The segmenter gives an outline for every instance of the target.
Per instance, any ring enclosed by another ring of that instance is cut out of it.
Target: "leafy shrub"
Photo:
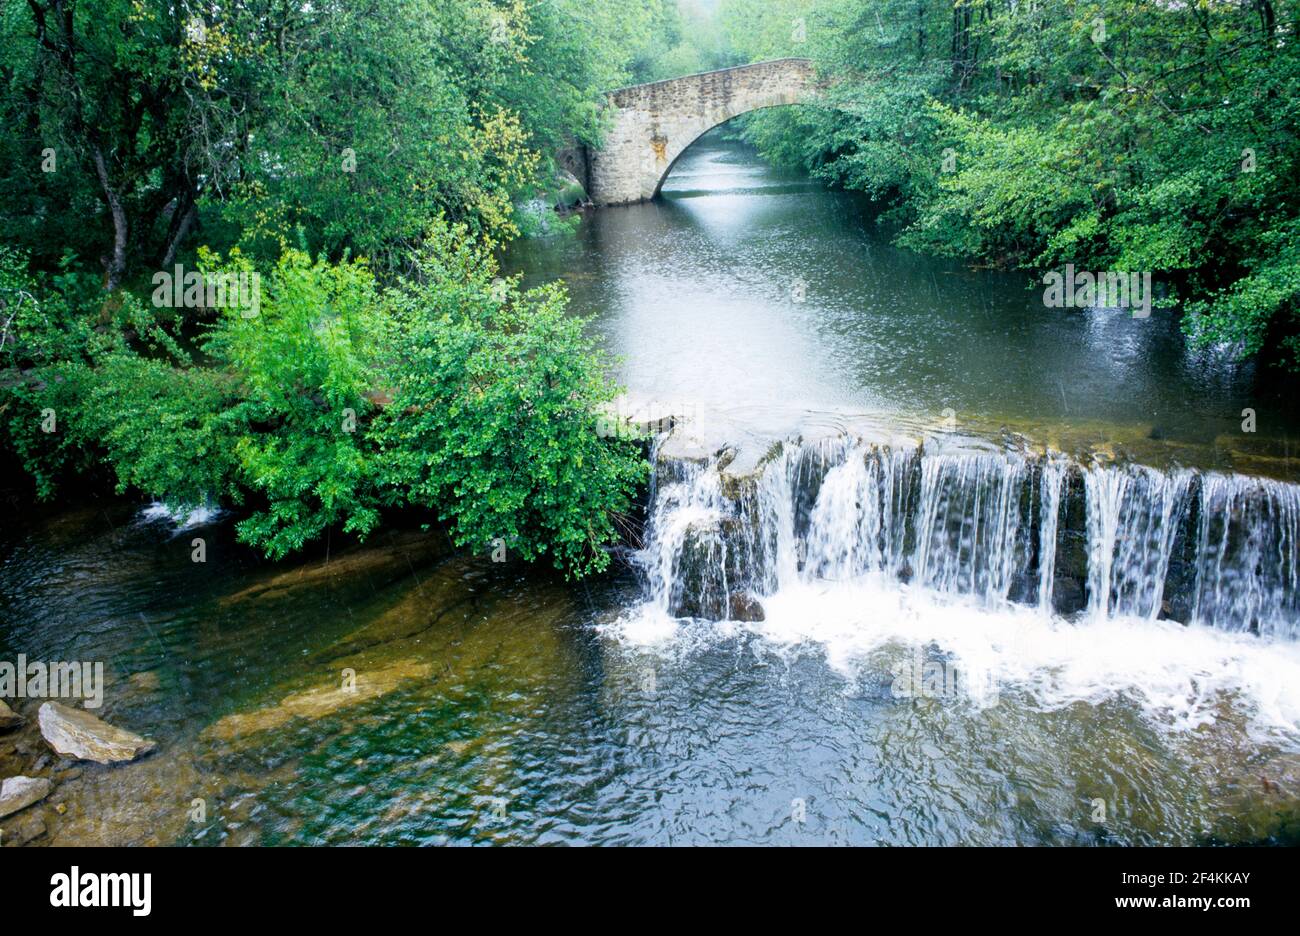
[[[409,502],[434,508],[460,546],[484,548],[497,539],[529,561],[550,554],[554,566],[576,576],[605,568],[609,556],[599,547],[615,539],[614,514],[627,508],[646,467],[623,442],[602,438],[597,432],[597,408],[615,395],[580,319],[565,315],[565,297],[557,284],[521,293],[515,284],[496,278],[496,266],[489,253],[466,240],[464,230],[438,227],[417,264],[418,274],[393,292],[394,357],[389,365],[394,399],[379,421],[386,481],[406,492]]]
[[[246,507],[238,537],[273,558],[283,558],[335,527],[362,537],[375,529],[386,506],[432,510],[460,546],[479,548],[499,539],[524,560],[545,558],[568,575],[580,576],[606,567],[616,513],[627,509],[646,467],[633,445],[598,435],[596,413],[615,393],[580,319],[565,315],[565,297],[557,285],[524,293],[500,278],[489,250],[467,232],[440,222],[431,231],[411,276],[384,290],[360,259],[333,263],[290,249],[262,280],[258,314],[237,305],[218,309],[191,352],[173,336],[169,310],[149,309],[134,295],[121,293],[102,326],[71,299],[72,283],[40,291],[14,256],[5,258],[6,370],[0,411],[8,442],[49,498],[61,477],[105,463],[115,472],[118,491],[138,490],[169,503],[191,505],[213,500]],[[248,257],[201,255],[210,273],[256,273]],[[57,413],[57,432],[42,431],[41,413]]]

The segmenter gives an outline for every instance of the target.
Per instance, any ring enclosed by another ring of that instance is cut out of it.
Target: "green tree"
[[[456,544],[482,550],[499,541],[511,552],[531,561],[549,555],[555,567],[575,576],[606,568],[609,556],[602,547],[617,540],[616,516],[630,507],[636,487],[646,479],[646,464],[625,441],[600,437],[597,415],[614,394],[581,318],[565,315],[565,297],[557,284],[521,293],[514,282],[499,279],[491,254],[466,239],[466,230],[437,227],[420,259],[417,276],[396,289],[390,370],[393,401],[377,422],[386,483],[403,490],[411,503],[429,506],[448,524]]]
[[[986,0],[787,0],[775,4],[722,0],[729,42],[753,60],[798,51],[814,58],[829,83],[824,108],[790,108],[758,114],[745,122],[748,136],[774,159],[804,166],[831,183],[868,192],[908,246],[996,265],[1034,269],[1070,262],[1085,268],[1150,271],[1185,303],[1184,328],[1195,344],[1222,344],[1300,369],[1300,334],[1294,273],[1296,219],[1300,210],[1300,12],[1265,1],[1165,4],[1128,0],[1045,0],[1035,3]],[[799,19],[804,41],[793,43],[787,31]]]

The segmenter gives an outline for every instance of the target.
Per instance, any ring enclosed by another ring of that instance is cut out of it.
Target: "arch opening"
[[[682,147],[670,160],[659,176],[650,199],[656,199],[660,198],[664,185],[672,173],[674,169],[696,144],[706,136],[747,114],[779,107],[788,107],[807,106],[807,102],[797,102],[791,104],[783,103],[759,106],[724,119],[701,131]]]

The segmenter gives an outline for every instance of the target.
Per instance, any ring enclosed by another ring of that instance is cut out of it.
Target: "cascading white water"
[[[652,509],[647,530],[647,541],[640,555],[655,604],[665,612],[676,613],[683,605],[682,590],[693,587],[699,590],[715,590],[718,594],[690,596],[700,602],[715,601],[725,607],[729,597],[726,579],[726,543],[721,534],[720,522],[728,510],[728,504],[722,493],[716,465],[684,461],[668,465],[669,476],[655,479]],[[718,575],[703,574],[692,581],[684,574],[683,563],[693,555],[704,570],[718,570]]]
[[[998,696],[997,686],[1015,685],[1048,708],[1124,695],[1166,725],[1188,727],[1216,720],[1223,704],[1243,699],[1251,725],[1300,739],[1300,486],[1275,481],[1131,466],[1080,466],[1060,457],[1044,459],[988,450],[933,452],[840,439],[783,446],[754,477],[721,476],[719,461],[660,463],[641,564],[648,580],[647,603],[610,625],[621,639],[647,644],[725,640],[741,626],[779,654],[819,645],[829,665],[852,679],[936,652],[961,671],[961,685],[994,689],[969,698],[981,707]]]
[[[1155,620],[1162,610],[1164,590],[1176,536],[1188,505],[1192,474],[1183,470],[1169,475],[1150,468],[1134,466],[1092,466],[1085,471],[1089,546],[1089,611],[1095,616],[1131,616]]]
[[[810,515],[804,558],[805,574],[827,580],[849,581],[874,572],[898,573],[902,560],[904,522],[900,511],[906,502],[907,468],[914,453],[897,450],[880,452],[856,444],[845,451],[841,460],[826,472]]]
[[[199,506],[179,505],[171,505],[158,501],[154,501],[140,511],[139,518],[142,522],[149,523],[163,522],[171,525],[177,534],[215,522],[225,513],[221,508],[210,504],[204,504]]]
[[[760,548],[757,555],[761,564],[756,573],[760,589],[765,592],[772,592],[796,582],[799,568],[798,545],[795,534],[795,517],[796,503],[793,493],[798,487],[801,467],[807,459],[800,456],[810,453],[784,445],[779,455],[771,461],[759,479],[755,501],[758,528],[755,532]]]
[[[1058,540],[1059,522],[1062,504],[1062,495],[1067,473],[1065,463],[1062,459],[1048,458],[1041,465],[1038,582],[1037,594],[1039,610],[1045,615],[1051,615]]]
[[[1107,616],[1111,608],[1110,595],[1116,543],[1124,497],[1130,478],[1126,472],[1093,469],[1084,472],[1084,479],[1087,499],[1088,575],[1089,607],[1094,616]]]
[[[653,498],[648,541],[642,557],[654,603],[672,614],[728,616],[733,594],[742,592],[762,598],[810,582],[903,581],[932,593],[965,596],[995,607],[1010,602],[1034,604],[1050,616],[1061,576],[1077,581],[1091,619],[1174,617],[1225,631],[1246,631],[1295,639],[1300,627],[1300,486],[1275,481],[1128,465],[1075,467],[1062,458],[1032,459],[1013,452],[924,452],[918,449],[882,447],[844,438],[803,445],[785,444],[735,502],[723,494],[717,463],[681,462],[661,477]],[[1068,491],[1083,490],[1083,529],[1068,529]],[[1059,545],[1073,537],[1084,543],[1086,558],[1063,569]],[[1071,474],[1082,478],[1081,488],[1071,488]]]
[[[915,574],[917,582],[936,591],[969,593],[997,601],[1006,601],[1016,572],[1021,571],[1026,557],[1022,537],[1024,515],[1020,503],[1028,465],[1022,458],[984,454],[928,455],[921,458],[921,484],[916,523]]]
[[[1246,630],[1293,640],[1300,638],[1300,486],[1265,479],[1208,474],[1201,481],[1195,548],[1195,573],[1192,621],[1229,630]]]

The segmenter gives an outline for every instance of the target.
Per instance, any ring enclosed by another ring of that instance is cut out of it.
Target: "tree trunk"
[[[172,265],[179,247],[188,234],[197,216],[197,209],[196,200],[193,194],[188,192],[172,218],[166,243],[160,266],[164,269]]]
[[[96,170],[111,214],[114,231],[114,243],[111,257],[104,257],[103,261],[107,276],[105,284],[106,291],[113,291],[120,285],[126,269],[126,255],[128,235],[127,215],[117,192],[111,183],[105,158],[99,146],[95,145],[91,149]]]

